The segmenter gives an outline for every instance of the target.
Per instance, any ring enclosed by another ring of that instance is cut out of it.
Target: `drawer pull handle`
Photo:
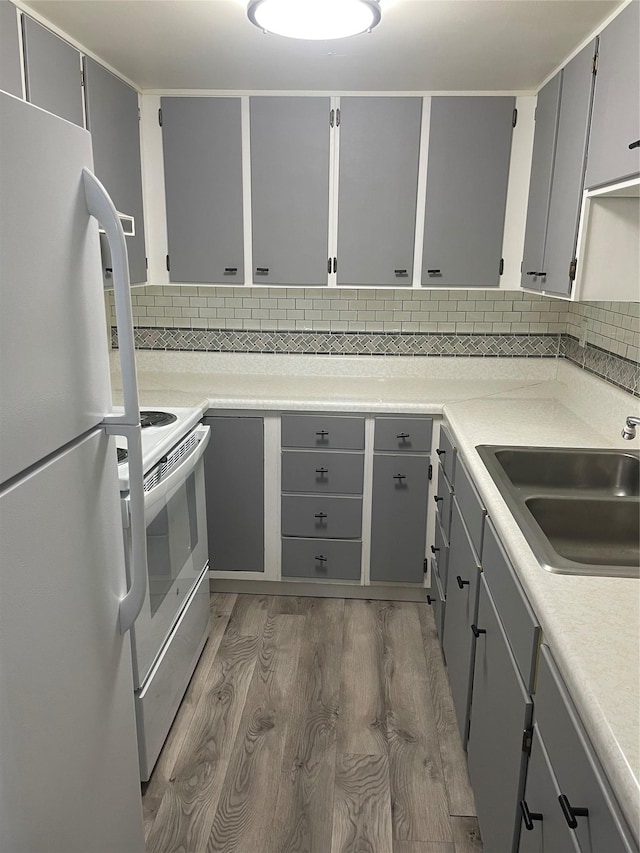
[[[327,562],[327,560],[329,559],[322,555],[317,555],[319,556],[315,556],[315,560],[321,562]]]
[[[256,267],[256,274],[263,275],[268,275],[269,273],[269,268],[267,267]]]
[[[524,825],[527,831],[534,830],[533,821],[542,821],[544,816],[540,813],[534,813],[530,812],[525,799],[520,801],[520,808],[522,815]]]
[[[235,267],[225,267],[224,269],[224,273],[225,275],[230,274],[236,274],[239,268]]]
[[[443,497],[439,496],[435,495],[437,496],[434,496],[434,500],[436,504],[440,501],[443,501],[444,499]]]
[[[640,139],[629,144],[629,149],[632,150],[636,148],[640,148]]]
[[[434,268],[435,269],[428,269],[427,271],[428,275],[440,275],[441,273],[441,269],[437,268],[438,269]]]
[[[410,437],[410,434],[408,433],[400,433],[396,435],[396,438],[403,440],[404,440]]]
[[[436,452],[439,457],[446,455],[446,451],[441,449],[436,449]]]
[[[440,551],[440,548],[437,547],[433,545],[431,547],[431,551],[434,555]]]
[[[316,435],[322,437],[326,436],[330,433],[329,432],[324,430],[321,430],[316,432]]]
[[[394,269],[394,272],[397,277],[406,277],[408,273],[407,274],[407,269]]]
[[[578,825],[575,817],[588,817],[589,813],[588,808],[576,808],[572,807],[566,795],[560,794],[558,798],[564,816],[569,828],[576,829]]]
[[[475,638],[477,639],[479,638],[481,634],[486,634],[486,630],[484,629],[480,629],[474,624],[472,624],[471,627],[472,632]]]
[[[437,600],[428,594],[427,594],[427,602],[430,606],[431,605]]]
[[[465,586],[470,585],[470,581],[468,580],[463,580],[459,574],[456,578],[457,583],[460,589],[462,590]]]
[[[322,512],[315,514],[315,518],[323,519],[328,517],[326,513]]]
[[[397,475],[393,475],[393,479],[397,479],[397,480],[401,481],[404,479],[406,479],[406,475],[402,474],[395,474]]]
[[[323,475],[328,473],[328,469],[326,468],[321,468],[323,467],[315,469],[316,474],[317,473]]]

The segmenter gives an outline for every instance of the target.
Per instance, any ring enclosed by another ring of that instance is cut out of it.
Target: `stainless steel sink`
[[[541,565],[552,572],[625,577],[640,577],[640,453],[635,451],[557,448],[520,447],[481,445],[476,448]]]

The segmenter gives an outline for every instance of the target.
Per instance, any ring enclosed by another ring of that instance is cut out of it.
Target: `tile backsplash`
[[[153,349],[379,355],[562,357],[640,397],[640,302],[569,302],[520,291],[429,290],[396,289],[256,288],[201,286],[148,286],[133,289],[132,306],[138,348]],[[106,293],[111,326],[115,326],[113,292]]]

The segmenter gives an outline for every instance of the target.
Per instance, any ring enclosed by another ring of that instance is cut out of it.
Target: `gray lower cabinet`
[[[171,282],[216,283],[244,283],[241,98],[195,97],[162,97],[161,101],[162,131],[167,221],[169,278]]]
[[[287,577],[358,581],[360,577],[362,545],[360,541],[346,541],[297,538],[282,538],[282,576]]]
[[[431,109],[422,267],[422,284],[432,286],[498,287],[500,280],[502,248],[515,99],[511,97],[432,97]]]
[[[328,280],[328,236],[330,145],[330,100],[326,97],[251,97],[250,103],[252,231],[253,249],[253,278],[256,283],[313,286],[326,285]]]
[[[134,217],[135,234],[126,238],[131,283],[144,283],[147,279],[143,204],[138,102],[138,95],[136,91],[91,58],[84,57],[85,90],[87,129],[91,132],[95,173],[107,189],[118,211]],[[109,283],[108,272],[104,280]],[[110,268],[110,259],[105,266]]]
[[[599,37],[599,51],[585,185],[590,188],[640,174],[640,75],[638,71],[640,64],[640,2],[633,0],[604,30]]]
[[[527,754],[523,749],[523,732],[530,728],[533,708],[533,703],[521,678],[493,600],[483,576],[480,583],[477,623],[473,628],[478,635],[475,652],[471,722],[467,747],[469,773],[474,792],[483,845],[487,853],[511,853],[517,849],[520,822],[519,805],[523,793]]]
[[[203,422],[211,427],[211,438],[205,454],[205,479],[210,568],[219,571],[241,571],[264,572],[264,423],[261,417],[206,416]]]
[[[22,98],[22,88],[21,67],[17,8],[8,0],[0,0],[0,89]]]
[[[390,455],[374,454],[373,473],[373,494],[371,528],[371,548],[370,577],[374,581],[421,583],[424,578],[424,564],[426,541],[426,526],[429,471],[429,458],[398,454]]]
[[[337,278],[338,285],[412,286],[422,99],[414,97],[342,97],[340,101]]]
[[[481,567],[465,528],[456,499],[454,498],[452,516],[447,587],[445,591],[447,603],[443,637],[443,648],[458,726],[463,745],[466,749],[469,725],[474,652],[476,640],[471,630],[471,625],[476,623]]]
[[[27,16],[22,16],[27,100],[34,104],[79,126],[84,127],[81,56],[79,51],[51,31]]]

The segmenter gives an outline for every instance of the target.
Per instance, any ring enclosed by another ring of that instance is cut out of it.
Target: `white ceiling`
[[[191,89],[355,91],[445,91],[534,90],[620,4],[618,0],[382,0],[382,23],[370,33],[332,42],[300,42],[261,32],[248,21],[243,0],[31,0],[20,4],[32,8],[143,89]]]

